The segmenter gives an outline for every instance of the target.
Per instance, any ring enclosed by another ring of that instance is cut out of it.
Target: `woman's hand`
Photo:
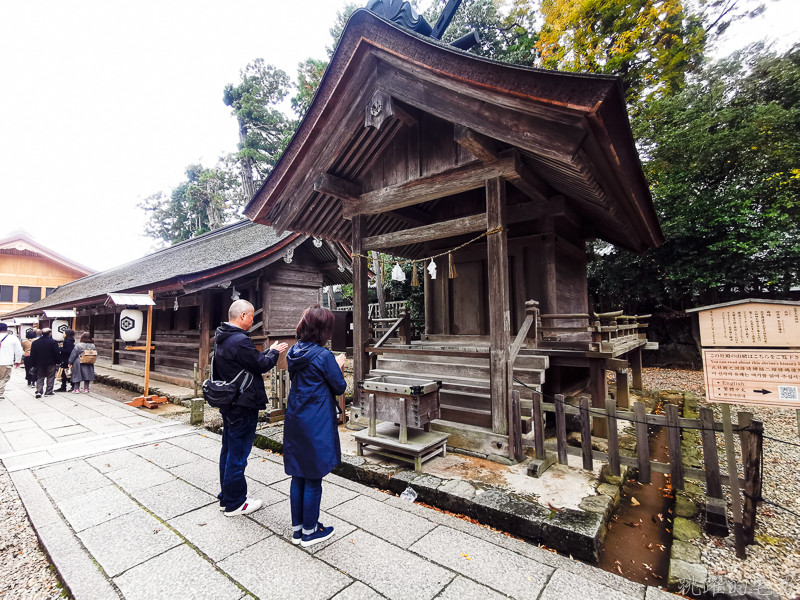
[[[276,350],[280,353],[282,353],[287,350],[289,344],[275,341],[270,347],[270,350]]]
[[[346,355],[343,353],[336,355],[336,361],[341,370],[343,371],[345,362],[346,360]]]

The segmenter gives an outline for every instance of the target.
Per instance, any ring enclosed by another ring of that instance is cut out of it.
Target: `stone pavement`
[[[390,598],[400,600],[504,598],[555,600],[563,599],[664,600],[675,597],[454,517],[414,504],[332,474],[324,479],[321,521],[336,526],[334,539],[306,550],[290,544],[289,480],[284,473],[281,456],[253,448],[247,472],[251,494],[265,502],[262,509],[246,517],[226,518],[217,505],[219,436],[186,427],[172,429],[161,420],[99,397],[62,395],[44,402],[35,400],[18,377],[13,378],[7,400],[0,400],[0,424],[32,422],[18,431],[29,431],[31,442],[4,430],[1,442],[16,451],[2,457],[42,543],[63,580],[76,599],[228,599],[251,598],[344,599]],[[103,418],[119,425],[100,433],[94,420]],[[87,430],[58,436],[68,426]],[[59,454],[69,443],[82,449]],[[156,431],[161,438],[135,439]],[[76,435],[86,436],[64,442],[59,440]],[[21,457],[38,455],[27,463]]]

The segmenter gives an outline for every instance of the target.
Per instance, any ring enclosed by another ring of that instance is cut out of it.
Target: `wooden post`
[[[511,391],[508,379],[508,364],[510,344],[510,307],[508,269],[508,251],[506,221],[506,196],[505,179],[498,177],[486,181],[487,207],[487,229],[502,227],[502,231],[488,236],[488,271],[490,338],[490,376],[492,419],[492,429],[494,433],[509,434],[509,421],[508,417]],[[518,423],[512,426],[521,427]]]
[[[435,296],[434,285],[434,281],[431,277],[426,265],[423,266],[424,276],[424,289],[423,287],[424,297],[425,327],[425,334],[430,335],[434,333],[434,302]]]
[[[535,458],[539,460],[544,460],[546,457],[544,447],[544,432],[542,408],[541,404],[542,400],[542,395],[538,392],[533,392],[533,422],[534,436]]]
[[[706,478],[707,496],[714,498],[723,498],[720,478],[719,463],[716,440],[716,433],[714,429],[714,417],[712,409],[707,407],[701,407],[699,411],[703,452],[704,467]]]
[[[605,366],[602,359],[590,359],[590,392],[592,403],[592,407],[596,408],[605,409],[606,405],[607,391],[608,390],[606,376]],[[606,418],[594,416],[593,421],[593,436],[605,438],[608,436]]]
[[[371,437],[376,437],[376,394],[369,394],[368,398],[369,408],[369,426],[368,435]]]
[[[681,440],[681,431],[679,423],[678,407],[673,404],[666,404],[665,408],[668,431],[668,443],[671,484],[674,489],[680,490],[684,490],[684,470],[682,461]]]
[[[744,412],[738,412],[738,426],[740,433],[742,452],[743,471],[745,482],[742,521],[744,544],[749,545],[754,543],[758,500],[761,496],[762,488],[762,476],[760,467],[763,439],[763,422],[752,420],[752,413]]]
[[[90,337],[94,338],[95,328],[95,315],[90,311],[88,316],[89,318],[88,325],[88,329]]]
[[[210,290],[203,290],[200,295],[200,299],[199,316],[200,320],[199,335],[199,353],[198,360],[199,378],[202,382],[206,377],[206,369],[209,363],[210,347],[211,306],[211,294]]]
[[[521,427],[511,427],[510,430],[517,432],[513,439],[513,444],[509,444],[513,447],[513,460],[520,461],[523,459],[523,453],[521,431],[520,432]],[[519,391],[513,390],[511,394],[512,398],[511,409],[511,414],[510,416],[513,423],[521,423],[521,418],[520,395]]]
[[[730,405],[726,403],[721,403],[723,429],[726,453],[728,477],[731,495],[734,524],[734,530],[736,553],[738,559],[746,559],[746,546],[744,542],[744,536],[742,516],[742,507],[740,493],[738,469],[735,456],[731,416]]]
[[[565,410],[565,397],[559,393],[554,396],[554,402],[556,426],[557,448],[558,464],[568,464],[567,459],[566,423]]]
[[[405,445],[408,441],[407,411],[407,405],[406,398],[399,398],[400,416],[400,425],[399,442]]]
[[[591,435],[591,420],[589,403],[589,399],[584,394],[580,398],[580,410],[581,438],[583,469],[593,471],[593,466],[592,444]]]
[[[150,367],[152,333],[153,305],[148,305],[148,312],[146,340],[145,361],[144,390],[143,395],[146,398],[149,394],[149,389]],[[151,299],[153,299],[153,291],[149,291],[148,294]]]
[[[386,318],[386,310],[383,285],[383,268],[382,263],[379,262],[379,256],[377,251],[372,251],[371,254],[373,261],[373,268],[376,280],[376,292],[378,303],[379,312],[378,317],[381,318]]]
[[[119,364],[119,352],[118,354],[119,346],[118,342],[119,330],[119,314],[114,306],[112,316],[112,338],[111,351],[112,365]]]
[[[616,404],[615,400],[608,398],[605,402],[607,421],[608,436],[607,440],[608,444],[608,456],[609,464],[612,475],[616,476],[620,476],[621,472],[620,467],[620,460],[618,436],[616,413]]]
[[[651,483],[650,457],[649,446],[648,426],[646,420],[646,407],[644,403],[638,401],[634,403],[634,409],[637,445],[637,459],[639,474],[639,483],[646,484]]]
[[[628,371],[626,369],[616,371],[616,395],[617,405],[622,409],[626,409],[630,408],[629,390],[628,383]]]
[[[367,215],[358,215],[353,217],[352,222],[353,281],[353,354],[354,376],[354,404],[360,407],[360,401],[357,383],[365,379],[369,368],[368,357],[365,351],[366,343],[369,337],[368,308],[368,263],[365,257],[356,257],[356,255],[364,255],[363,240],[366,236],[367,228]]]
[[[629,360],[632,376],[632,387],[637,390],[643,390],[642,369],[642,349],[639,347],[629,353]]]
[[[450,286],[448,256],[437,259],[437,279],[440,283],[439,295],[437,307],[437,312],[439,313],[442,325],[441,334],[446,335],[451,335],[450,310]]]

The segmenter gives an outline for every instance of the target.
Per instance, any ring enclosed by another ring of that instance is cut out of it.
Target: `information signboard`
[[[746,404],[800,409],[800,352],[784,350],[715,350],[703,349],[703,358],[707,397],[709,401],[737,404]]]
[[[702,347],[800,347],[800,305],[757,302],[756,301],[715,307],[693,309],[698,312],[701,343]]]

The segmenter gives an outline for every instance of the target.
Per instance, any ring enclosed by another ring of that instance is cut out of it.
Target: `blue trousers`
[[[247,496],[247,485],[244,475],[248,457],[253,445],[258,418],[258,413],[256,409],[235,406],[232,408],[221,412],[223,420],[222,449],[220,456],[220,478],[221,492],[218,497],[228,513],[238,508],[245,502]]]
[[[322,489],[322,479],[309,479],[301,477],[293,476],[290,491],[290,503],[293,529],[297,530],[301,525],[304,533],[310,533],[314,531],[319,520]]]

